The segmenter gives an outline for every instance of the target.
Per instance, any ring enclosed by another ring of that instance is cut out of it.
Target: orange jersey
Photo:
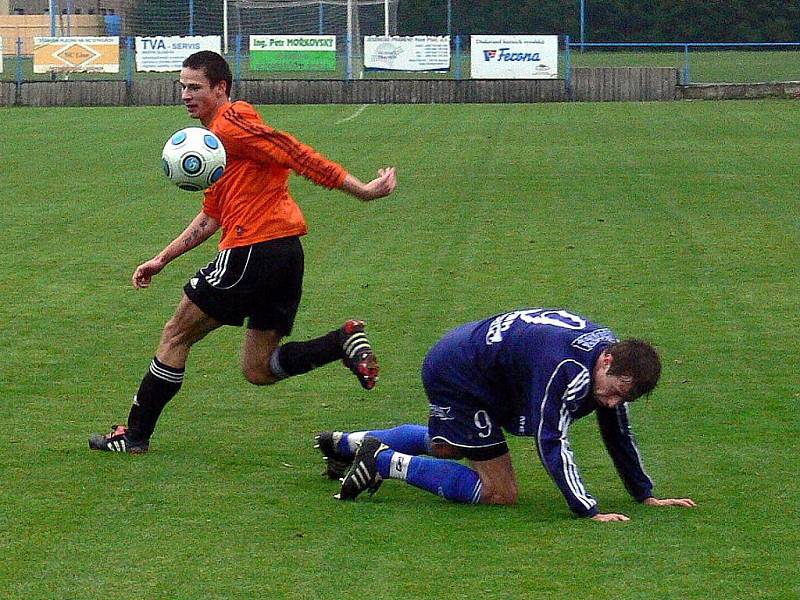
[[[307,234],[307,226],[301,210],[289,193],[288,182],[290,171],[294,171],[315,183],[330,189],[340,187],[347,174],[344,168],[326,158],[288,134],[274,129],[267,125],[251,105],[243,101],[227,102],[218,112],[209,127],[221,140],[226,150],[227,162],[225,175],[205,192],[203,211],[222,225],[222,237],[219,244],[219,250],[248,245],[272,239]]]

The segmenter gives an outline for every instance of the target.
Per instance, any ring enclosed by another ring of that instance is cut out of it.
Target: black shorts
[[[275,330],[282,336],[290,335],[301,298],[304,267],[304,253],[298,237],[288,237],[221,251],[216,259],[200,270],[184,287],[186,296],[205,313],[224,324],[239,326],[248,318],[248,328],[260,330]]]

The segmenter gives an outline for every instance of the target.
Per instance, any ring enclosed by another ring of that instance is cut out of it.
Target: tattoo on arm
[[[204,217],[198,224],[198,226],[190,231],[188,237],[184,241],[184,247],[190,248],[197,244],[197,240],[205,234],[205,230],[208,225],[208,219]]]

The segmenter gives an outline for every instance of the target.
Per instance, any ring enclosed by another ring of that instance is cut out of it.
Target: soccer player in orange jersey
[[[351,320],[321,337],[303,342],[279,343],[291,332],[301,296],[304,260],[300,237],[308,232],[304,217],[289,192],[288,180],[291,170],[328,189],[339,189],[365,202],[390,195],[397,185],[394,167],[379,170],[377,178],[365,183],[290,135],[268,126],[249,103],[229,100],[232,77],[227,61],[216,52],[202,51],[187,57],[180,74],[182,99],[191,117],[197,119],[221,139],[228,155],[225,175],[205,192],[203,208],[181,234],[154,257],[138,266],[131,279],[135,288],[146,288],[167,263],[204,242],[221,228],[222,234],[217,257],[186,283],[183,296],[172,318],[166,324],[155,356],[140,385],[129,414],[127,426],[115,425],[109,434],[92,436],[88,442],[91,449],[133,453],[146,453],[155,425],[164,407],[180,389],[191,346],[222,325],[240,326],[248,320],[240,364],[246,380],[256,385],[266,385],[337,360],[343,360],[366,390],[375,386],[379,367],[361,321]]]

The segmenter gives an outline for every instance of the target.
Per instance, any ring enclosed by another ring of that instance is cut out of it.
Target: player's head
[[[605,350],[613,359],[608,371],[609,375],[632,377],[633,383],[629,396],[630,401],[649,394],[656,386],[659,380],[661,372],[661,362],[658,352],[652,345],[645,341],[631,338],[616,343]]]
[[[628,339],[615,343],[605,349],[599,358],[595,370],[595,384],[594,393],[599,402],[606,406],[614,406],[620,402],[630,402],[642,396],[649,395],[658,383],[661,372],[661,362],[657,351],[652,345],[645,341],[637,339]]]
[[[197,52],[187,57],[182,63],[182,67],[203,71],[212,88],[224,81],[226,84],[225,92],[228,97],[230,95],[232,84],[232,74],[229,66],[224,57],[215,52],[206,50]]]
[[[221,107],[228,102],[230,87],[232,80],[231,74],[228,64],[222,56],[214,52],[208,51],[202,51],[191,55],[185,59],[180,73],[181,97],[191,117],[200,120],[207,128]]]

